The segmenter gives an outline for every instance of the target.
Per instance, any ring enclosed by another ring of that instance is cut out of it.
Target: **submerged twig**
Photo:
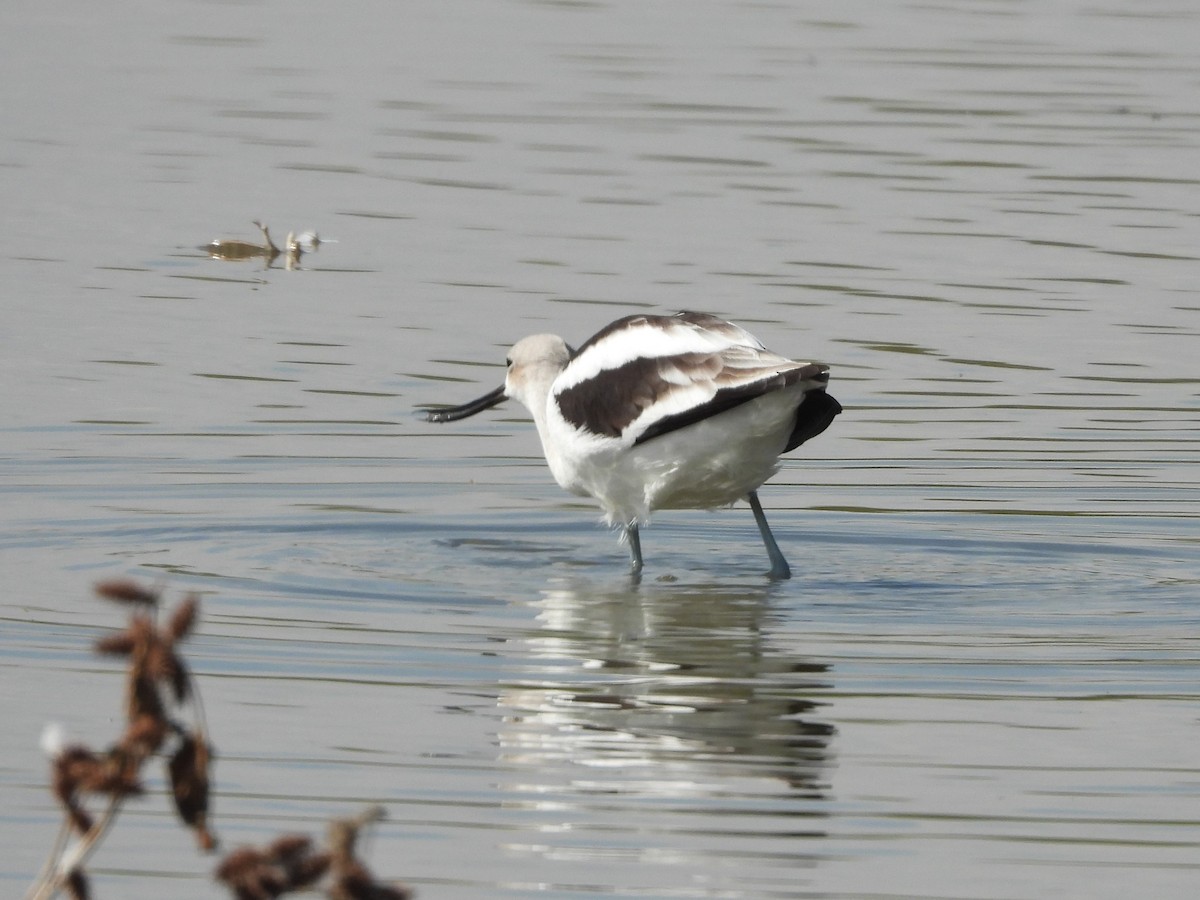
[[[299,268],[302,255],[316,251],[322,243],[332,243],[337,242],[321,238],[316,231],[288,232],[283,249],[275,245],[265,224],[258,220],[253,220],[253,224],[262,232],[263,243],[258,243],[237,239],[215,239],[202,247],[212,258],[227,261],[239,261],[262,258],[268,269],[281,254],[285,254],[285,267],[290,270]]]
[[[253,220],[253,224],[262,232],[263,244],[237,239],[223,239],[213,240],[203,247],[213,258],[232,261],[260,258],[265,258],[268,264],[280,255],[281,251],[271,239],[268,227],[259,220]]]

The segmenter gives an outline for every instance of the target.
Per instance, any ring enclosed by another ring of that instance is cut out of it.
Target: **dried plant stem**
[[[71,829],[65,818],[53,852],[37,881],[26,895],[25,900],[48,900],[56,895],[64,886],[72,871],[80,869],[87,859],[97,848],[108,829],[117,818],[123,798],[118,796],[112,796],[104,812],[73,848],[64,846]]]
[[[144,795],[143,771],[149,760],[160,756],[166,761],[170,792],[180,819],[194,832],[201,850],[212,851],[217,842],[209,827],[212,747],[207,738],[199,690],[177,646],[193,632],[199,611],[199,596],[189,593],[164,622],[159,622],[161,589],[147,589],[131,579],[113,579],[95,585],[98,596],[131,608],[126,629],[100,637],[93,647],[102,655],[124,657],[127,661],[125,685],[125,728],[118,740],[104,750],[95,750],[81,743],[59,746],[51,753],[52,740],[44,743],[51,756],[52,790],[64,811],[64,820],[47,862],[26,895],[26,900],[49,900],[62,892],[81,900],[91,895],[84,866],[115,820],[126,798]],[[85,807],[88,797],[107,796],[107,808],[97,817]],[[174,717],[187,705],[191,710],[192,725],[185,724]]]
[[[52,876],[64,850],[71,828],[68,820],[64,817],[52,847],[51,851],[33,885],[26,894],[26,900],[32,900],[35,891]]]
[[[207,722],[202,698],[194,678],[189,670],[187,674],[187,679],[190,685],[190,693],[189,697],[194,723],[195,730],[206,735],[208,734]]]

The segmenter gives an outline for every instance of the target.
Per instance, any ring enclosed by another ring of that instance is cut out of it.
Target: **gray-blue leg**
[[[774,538],[757,495],[756,491],[751,491],[747,498],[751,507],[771,563],[771,567],[767,577],[778,580],[791,578],[791,570],[778,545]]]
[[[643,561],[640,543],[640,538],[637,523],[631,522],[624,526],[624,533],[630,549],[633,574],[639,574],[643,567]]]

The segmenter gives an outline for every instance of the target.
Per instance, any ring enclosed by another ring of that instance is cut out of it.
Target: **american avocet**
[[[636,315],[616,320],[573,351],[558,335],[538,334],[520,340],[508,354],[506,383],[488,394],[462,406],[427,410],[427,422],[447,422],[466,418],[511,398],[519,401],[532,413],[549,466],[559,486],[572,493],[597,499],[608,522],[623,527],[636,574],[643,566],[638,527],[657,509],[717,508],[747,498],[770,557],[772,578],[790,578],[790,569],[771,532],[756,491],[779,468],[779,456],[824,431],[843,408],[826,391],[829,367],[820,363],[795,361],[773,354],[743,328],[710,315],[684,311],[674,316]]]

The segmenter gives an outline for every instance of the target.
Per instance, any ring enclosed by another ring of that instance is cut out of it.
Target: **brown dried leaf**
[[[88,881],[84,874],[80,869],[76,868],[71,870],[66,877],[64,886],[69,896],[75,900],[90,900],[90,893]]]
[[[119,746],[101,756],[80,744],[65,749],[55,760],[53,771],[53,791],[62,804],[73,827],[82,834],[90,831],[94,820],[79,802],[80,793],[94,793],[122,797],[140,794],[144,790],[138,781],[140,761],[131,759]]]
[[[94,585],[94,589],[98,596],[114,602],[141,605],[155,606],[159,601],[159,591],[145,588],[132,579],[124,578],[117,578],[99,582]]]
[[[156,637],[148,644],[143,662],[144,672],[147,677],[157,682],[167,683],[171,680],[176,660],[174,652]]]
[[[54,761],[52,776],[52,790],[63,806],[73,828],[82,835],[91,829],[93,822],[92,818],[79,802],[77,796],[80,780],[86,769],[96,766],[100,763],[90,749],[80,746],[73,746],[65,749]]]
[[[213,851],[219,842],[208,827],[209,796],[210,790],[209,768],[211,759],[211,749],[205,741],[203,733],[197,732],[184,738],[179,747],[168,762],[168,770],[172,784],[174,802],[181,819],[194,830],[198,845],[203,851]]]
[[[170,686],[177,703],[184,703],[190,695],[190,680],[185,663],[169,644],[157,639],[149,647],[145,657],[145,671],[148,677],[157,682]]]
[[[302,858],[289,867],[289,884],[291,888],[300,889],[310,886],[320,880],[330,868],[331,860],[328,853],[317,853]]]
[[[312,839],[303,835],[283,835],[270,844],[266,851],[267,857],[275,861],[287,862],[306,855],[310,852],[312,845]]]
[[[78,834],[82,835],[90,831],[94,823],[93,817],[79,802],[74,793],[69,793],[64,796],[56,790],[56,795],[62,804],[70,825]]]
[[[78,790],[83,781],[92,777],[92,773],[100,768],[100,759],[93,751],[81,745],[74,745],[64,749],[54,760],[54,786],[56,794],[64,798]]]
[[[227,884],[239,900],[270,900],[285,893],[310,886],[321,878],[329,867],[328,854],[311,854],[312,842],[308,837],[297,835],[287,835],[277,839],[264,850],[253,848],[240,848],[228,855],[215,872],[217,879]]]
[[[94,646],[95,651],[99,654],[128,656],[132,653],[136,645],[136,638],[126,630],[118,633],[99,639]]]
[[[234,851],[225,858],[215,871],[215,878],[228,886],[238,900],[272,900],[286,891],[286,884],[281,870],[255,848],[245,847]]]
[[[72,800],[65,808],[71,825],[79,835],[86,835],[93,827],[94,821],[91,815],[76,801]]]
[[[118,744],[110,749],[100,760],[99,767],[78,782],[81,789],[92,793],[105,794],[117,797],[140,795],[145,791],[138,779],[140,769],[145,757]]]
[[[209,750],[201,734],[193,734],[185,737],[168,762],[168,772],[172,786],[174,802],[181,819],[186,824],[195,828],[204,828],[208,810],[209,790],[208,768]]]
[[[341,872],[330,886],[328,894],[331,900],[409,900],[412,892],[403,885],[377,883],[367,868],[361,862],[355,861]]]
[[[142,713],[131,722],[120,742],[120,746],[132,755],[151,756],[160,749],[169,732],[169,726],[163,719]]]
[[[166,632],[171,641],[178,641],[190,634],[198,618],[199,602],[199,596],[193,593],[188,595],[172,614],[166,628]]]
[[[377,884],[373,885],[373,891],[372,895],[373,900],[410,900],[413,896],[413,891],[405,885],[397,883],[389,884]]]
[[[176,703],[181,704],[187,701],[191,694],[191,680],[189,671],[183,659],[176,654],[172,654],[174,658],[170,683]]]
[[[229,883],[240,878],[264,861],[264,857],[260,850],[250,847],[240,847],[227,854],[214,871],[214,877],[218,880]]]
[[[219,845],[219,842],[214,834],[209,831],[206,824],[200,824],[194,829],[196,836],[197,844],[202,851],[207,852],[212,852],[216,850]]]
[[[127,714],[130,721],[135,721],[143,716],[153,718],[160,721],[166,721],[167,717],[161,697],[155,684],[144,672],[139,672],[135,669],[131,671],[128,686]]]

